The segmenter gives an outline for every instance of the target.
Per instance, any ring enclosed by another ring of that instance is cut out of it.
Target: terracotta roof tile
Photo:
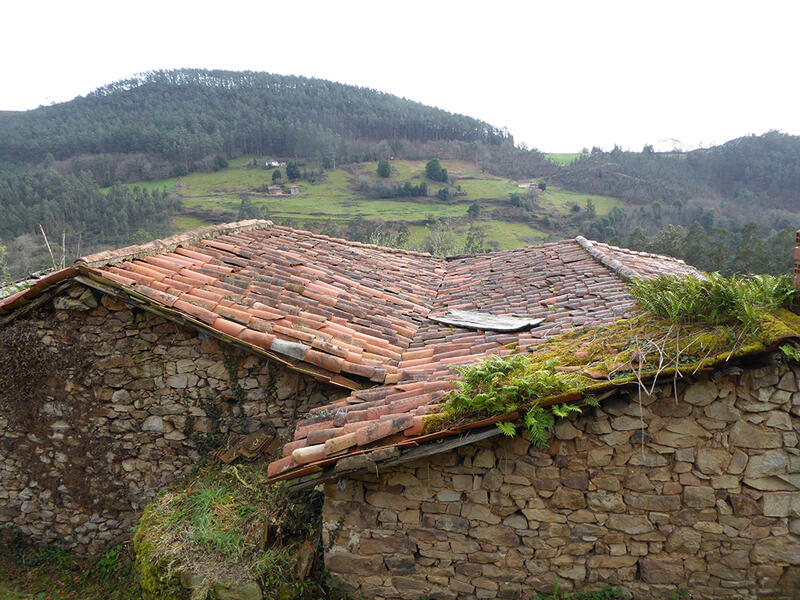
[[[179,299],[177,299],[172,307],[184,313],[201,321],[206,324],[211,325],[219,318],[217,314],[201,306],[196,305],[191,302],[187,302]]]
[[[237,337],[245,328],[243,325],[233,322],[222,317],[218,317],[213,323],[212,326],[217,330],[231,337]]]

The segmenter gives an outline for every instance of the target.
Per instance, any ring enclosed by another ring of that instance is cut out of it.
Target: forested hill
[[[641,152],[624,152],[617,148],[609,152],[593,151],[560,170],[551,180],[569,189],[621,198],[629,202],[625,210],[617,208],[583,225],[582,231],[586,236],[635,248],[678,256],[704,269],[731,272],[787,272],[791,267],[791,251],[794,244],[794,231],[800,227],[800,137],[772,131],[762,135],[737,138],[719,146],[682,153],[656,153],[648,146]]]
[[[289,156],[345,160],[355,141],[406,140],[411,142],[448,141],[499,143],[512,140],[507,133],[477,119],[454,114],[374,90],[317,79],[252,72],[184,69],[150,72],[106,86],[70,101],[25,112],[0,112],[0,162],[38,164],[52,157],[56,162],[78,156],[136,154],[164,159],[174,166],[183,164],[190,169],[193,163],[218,152],[229,157],[247,154]]]
[[[777,209],[800,210],[800,137],[772,131],[762,135],[737,138],[719,146],[682,153],[656,153],[646,146],[642,152],[625,152],[617,148],[609,152],[594,151],[581,157],[554,176],[554,181],[571,189],[613,196],[641,204],[657,201],[684,201],[700,195],[713,195],[727,198],[741,204],[756,204]]]

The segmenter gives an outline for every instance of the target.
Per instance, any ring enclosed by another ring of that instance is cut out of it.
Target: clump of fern
[[[674,324],[701,323],[711,325],[738,324],[749,330],[756,329],[766,312],[791,303],[796,295],[791,276],[756,275],[724,277],[718,273],[711,273],[704,279],[692,276],[661,276],[651,279],[633,281],[627,290],[646,313],[663,318]]]
[[[513,355],[503,358],[494,356],[478,364],[459,368],[461,378],[456,384],[456,389],[451,392],[443,408],[443,417],[452,421],[520,412],[524,413],[523,422],[529,438],[536,446],[546,444],[556,416],[564,417],[573,412],[581,412],[578,407],[564,404],[546,409],[538,406],[541,399],[584,388],[581,380],[573,375],[556,372],[558,361],[554,359],[537,362],[524,355]],[[513,436],[518,432],[514,423],[498,423],[498,427],[506,435]]]

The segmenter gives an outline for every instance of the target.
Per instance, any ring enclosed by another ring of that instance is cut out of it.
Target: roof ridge
[[[693,265],[689,265],[682,259],[663,254],[653,253],[634,250],[602,242],[592,242],[595,244],[605,246],[611,249],[633,255],[672,261],[673,262],[682,264],[693,267]]]
[[[612,271],[622,278],[630,280],[643,278],[638,272],[624,265],[618,260],[609,256],[596,246],[597,243],[587,239],[579,235],[573,240],[598,262]]]
[[[105,251],[89,255],[76,259],[75,265],[95,267],[172,251],[179,246],[196,243],[203,239],[212,239],[224,235],[276,226],[270,220],[254,219],[204,227],[143,244],[130,246],[114,250]]]
[[[420,257],[428,257],[446,261],[447,257],[444,258],[436,256],[427,252],[423,252],[388,246],[384,246],[350,240],[343,238],[334,237],[308,230],[280,225],[272,225],[276,229],[293,232],[299,232],[307,234],[311,237],[316,239],[338,243],[344,245],[379,250],[396,254],[405,254]]]

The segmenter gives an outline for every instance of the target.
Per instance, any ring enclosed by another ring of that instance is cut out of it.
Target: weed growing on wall
[[[630,596],[618,587],[605,586],[599,590],[588,592],[582,592],[571,594],[559,591],[557,580],[554,584],[554,590],[552,594],[538,593],[534,600],[625,600]]]
[[[540,446],[546,444],[554,423],[554,418],[575,411],[580,412],[579,407],[555,407],[544,409],[538,405],[541,399],[558,395],[569,390],[580,390],[584,387],[582,381],[568,373],[555,372],[559,361],[555,358],[535,363],[526,355],[516,354],[506,358],[493,357],[476,365],[460,368],[461,379],[456,383],[456,388],[449,396],[442,413],[426,421],[427,427],[470,420],[481,417],[520,412],[524,414],[523,423],[531,442]],[[508,422],[497,425],[504,434],[512,436],[516,434],[516,424]]]

